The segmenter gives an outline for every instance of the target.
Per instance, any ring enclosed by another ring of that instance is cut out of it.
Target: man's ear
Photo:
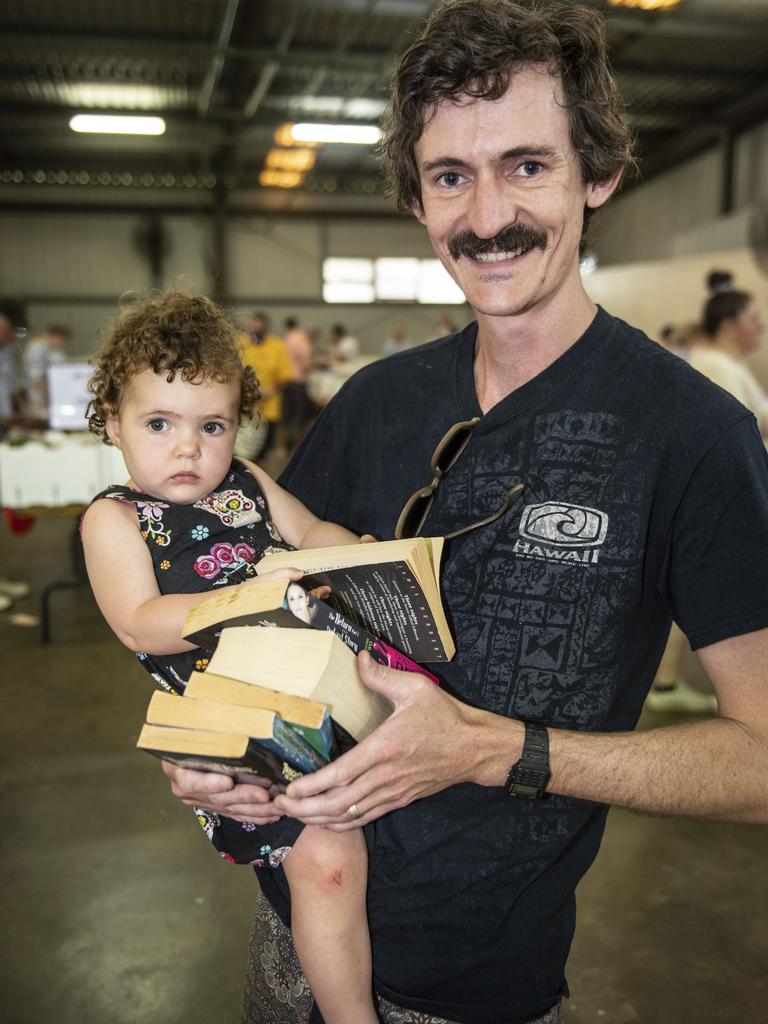
[[[424,226],[426,226],[426,220],[420,198],[415,198],[411,201],[410,208],[412,215]]]
[[[120,441],[119,418],[116,414],[111,413],[106,415],[105,426],[105,431],[108,438],[115,447],[120,449]]]
[[[620,183],[623,173],[623,168],[619,168],[607,181],[600,183],[591,183],[587,184],[585,202],[586,206],[592,209],[596,209],[602,206],[611,196],[618,187]]]

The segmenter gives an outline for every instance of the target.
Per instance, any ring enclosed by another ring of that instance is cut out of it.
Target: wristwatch
[[[546,787],[551,775],[549,761],[549,742],[547,728],[539,723],[525,721],[525,736],[521,758],[511,766],[505,786],[508,796],[542,799],[545,795]]]

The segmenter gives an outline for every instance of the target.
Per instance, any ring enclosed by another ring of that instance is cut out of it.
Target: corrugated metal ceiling
[[[375,120],[381,108],[392,58],[406,46],[431,3],[426,0],[64,0],[29,0],[24,4],[4,5],[0,14],[0,174],[54,174],[75,176],[83,171],[119,175],[163,174],[251,187],[257,179],[276,126],[289,119]],[[639,142],[644,178],[673,165],[729,131],[737,131],[768,116],[768,0],[684,0],[677,10],[651,15],[609,7],[605,0],[590,0],[606,14],[612,58]],[[116,139],[74,137],[67,127],[70,113],[85,110],[156,110],[168,118],[168,134],[161,139]],[[372,153],[364,147],[326,146],[306,184],[311,189],[317,176],[341,191],[374,192],[381,186]]]

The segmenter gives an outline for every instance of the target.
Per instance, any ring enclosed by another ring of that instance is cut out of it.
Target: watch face
[[[530,785],[523,783],[513,783],[510,787],[510,792],[512,795],[525,797],[535,799],[542,795],[538,785]]]

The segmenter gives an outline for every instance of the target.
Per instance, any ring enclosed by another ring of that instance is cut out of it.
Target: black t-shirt
[[[442,571],[444,598],[458,653],[451,664],[429,666],[460,699],[496,713],[578,730],[612,731],[633,729],[664,647],[672,615],[696,648],[768,625],[768,461],[753,417],[740,404],[645,336],[600,310],[586,333],[551,366],[482,416],[463,454],[442,482],[423,534],[442,535],[493,512],[516,481],[525,483],[524,498],[501,520],[450,542]],[[376,988],[395,1003],[464,1022],[513,1024],[541,1014],[567,990],[563,971],[575,922],[574,888],[599,849],[606,807],[552,794],[542,801],[510,800],[501,789],[464,783],[387,815],[367,828],[370,858],[368,901]],[[369,366],[354,376],[320,416],[281,481],[320,517],[389,539],[405,498],[431,480],[430,455],[451,424],[482,415],[472,382],[476,324],[460,333]],[[285,912],[284,879],[277,873],[262,879],[266,893]]]

